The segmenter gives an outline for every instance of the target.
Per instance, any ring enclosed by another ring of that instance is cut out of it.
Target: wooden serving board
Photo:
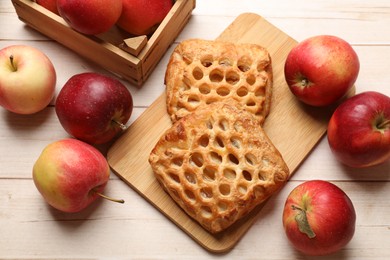
[[[245,13],[237,17],[233,23],[216,39],[238,43],[254,43],[259,44],[267,48],[271,55],[273,67],[274,79],[271,111],[264,125],[264,129],[274,144],[282,154],[292,174],[326,132],[327,123],[333,109],[318,109],[301,104],[290,92],[284,78],[284,62],[291,48],[295,46],[297,42],[264,19],[257,14]],[[164,131],[171,126],[171,121],[166,111],[165,94],[164,92],[126,131],[109,149],[107,156],[110,165],[115,173],[197,242],[211,252],[225,252],[231,249],[245,233],[255,220],[263,205],[259,206],[246,217],[219,235],[212,235],[206,231],[186,214],[163,190],[155,178],[148,161],[150,152]]]

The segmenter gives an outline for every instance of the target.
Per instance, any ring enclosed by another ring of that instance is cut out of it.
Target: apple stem
[[[122,130],[126,130],[127,128],[128,127],[124,124],[118,121],[113,119],[112,121],[117,124],[119,125]]]
[[[18,70],[17,69],[14,63],[14,57],[11,53],[10,57],[9,57],[12,69],[14,72]]]
[[[309,84],[309,80],[307,78],[303,78],[301,82],[303,87],[307,87]]]
[[[95,191],[94,192],[101,197],[110,201],[116,202],[118,203],[122,203],[122,205],[125,201],[122,199],[115,199],[107,196],[99,192]]]
[[[291,206],[293,210],[299,210],[299,213],[295,216],[295,220],[297,223],[298,227],[300,231],[301,232],[305,234],[310,238],[314,238],[316,235],[312,229],[308,221],[305,209],[301,209],[301,208],[294,205]]]
[[[385,120],[379,123],[377,126],[378,129],[383,129],[390,128],[390,119],[386,119],[388,120]]]

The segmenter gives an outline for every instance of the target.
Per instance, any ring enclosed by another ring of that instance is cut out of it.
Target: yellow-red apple
[[[77,212],[83,210],[100,196],[105,188],[110,176],[110,169],[107,161],[103,155],[94,147],[81,141],[74,139],[68,138],[51,143],[45,147],[33,166],[33,180],[38,190],[46,201],[50,205],[59,210],[66,212]],[[114,201],[123,203],[122,199]]]
[[[326,106],[336,102],[344,96],[353,86],[358,76],[360,65],[358,57],[356,53],[349,43],[339,37],[328,35],[319,35],[307,39],[297,44],[289,53],[286,59],[284,69],[285,79],[291,91],[298,99],[307,104],[314,106]]]
[[[32,114],[42,110],[49,104],[53,97],[56,84],[56,71],[50,59],[41,51],[31,46],[25,45],[11,45],[0,50],[0,105],[12,112],[20,114]]]

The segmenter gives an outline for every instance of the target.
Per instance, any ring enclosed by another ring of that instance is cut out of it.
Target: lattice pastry
[[[273,76],[272,71],[271,57],[266,49],[256,44],[239,44],[217,41],[209,41],[197,39],[191,39],[182,42],[176,47],[171,56],[166,70],[165,79],[167,98],[167,109],[172,121],[173,122],[194,111],[198,106],[224,100],[228,98],[233,98],[244,106],[245,109],[256,115],[261,124],[262,124],[270,109]]]
[[[289,173],[288,168],[281,155],[266,135],[255,116],[239,107],[237,103],[228,101],[230,103],[215,102],[209,105],[200,106],[197,110],[174,123],[172,127],[165,132],[150,154],[149,161],[158,180],[165,190],[187,214],[196,220],[206,229],[213,233],[221,232],[245,215],[279,189],[287,180]]]

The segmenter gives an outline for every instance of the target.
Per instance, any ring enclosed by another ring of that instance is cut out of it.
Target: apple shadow
[[[64,231],[68,232],[72,232],[76,229],[77,229],[84,224],[83,223],[93,220],[89,217],[100,207],[102,207],[100,205],[103,201],[103,199],[98,199],[84,209],[78,212],[73,213],[63,212],[53,207],[46,203],[46,206],[49,212],[58,224],[58,226],[62,228]]]
[[[1,116],[7,124],[7,125],[11,127],[13,132],[20,133],[29,133],[37,129],[41,126],[53,115],[54,110],[50,105],[44,109],[36,113],[32,114],[25,115],[14,113],[4,109],[1,110],[2,115]]]
[[[347,175],[358,184],[360,185],[362,189],[370,190],[372,192],[379,191],[382,187],[386,187],[388,182],[390,179],[390,160],[381,164],[369,167],[361,168],[356,168],[350,167],[339,162],[340,166],[343,170],[343,172]],[[366,185],[367,181],[376,183],[374,190],[371,185]]]
[[[348,244],[346,247],[342,249],[337,252],[331,254],[319,256],[309,256],[302,253],[296,250],[295,249],[294,257],[290,258],[292,259],[296,259],[315,260],[321,260],[338,259],[336,260],[350,259],[350,257],[347,250]]]

